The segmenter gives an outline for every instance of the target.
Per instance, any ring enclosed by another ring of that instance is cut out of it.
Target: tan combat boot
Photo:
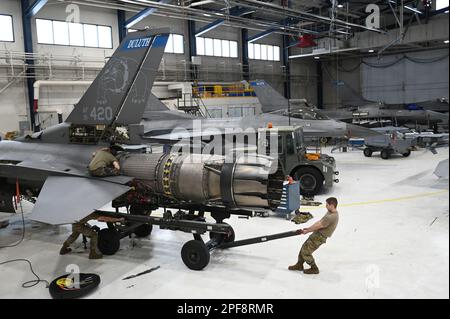
[[[101,253],[97,253],[94,249],[93,251],[91,250],[89,255],[89,259],[99,259],[103,258],[103,255]]]
[[[104,256],[100,253],[97,253],[97,247],[98,237],[95,233],[95,235],[91,237],[90,244],[90,250],[89,259],[100,259]]]
[[[293,270],[302,271],[304,270],[303,264],[304,262],[303,260],[299,260],[295,265],[292,265],[288,267],[289,270]]]
[[[312,264],[310,269],[305,269],[304,272],[306,274],[319,274],[319,270],[316,264]]]
[[[63,246],[60,250],[60,255],[64,255],[69,253],[73,250],[72,249],[65,245],[63,245]]]

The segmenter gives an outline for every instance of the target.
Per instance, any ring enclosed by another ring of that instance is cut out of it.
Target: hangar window
[[[198,37],[196,37],[196,43],[197,55],[202,56],[228,57],[234,58],[238,58],[238,46],[237,41],[233,41],[217,39]]]
[[[82,24],[74,23],[68,23],[70,44],[74,46],[84,46],[84,37],[83,26]]]
[[[230,41],[230,57],[233,58],[238,58],[238,43],[235,41]]]
[[[104,48],[112,48],[112,41],[111,32],[111,28],[106,26],[98,26],[98,35],[99,47]]]
[[[53,28],[54,44],[63,45],[69,45],[70,41],[69,40],[69,30],[68,23],[61,21],[53,21]]]
[[[13,22],[12,17],[13,16],[7,15],[0,15],[0,30],[2,31],[0,34],[0,41],[10,42],[14,42]]]
[[[257,60],[272,61],[280,61],[280,47],[276,46],[260,44],[249,43],[248,46],[249,55],[249,59]]]
[[[175,34],[170,34],[165,50],[165,53],[169,53],[182,54],[184,53],[184,39],[183,35]]]
[[[48,44],[74,46],[101,48],[106,48],[110,49],[113,47],[112,42],[112,30],[110,26],[105,26],[88,24],[72,23],[68,22],[43,19],[36,19],[36,24],[38,43],[41,44]]]
[[[165,52],[166,53],[184,54],[184,36],[179,34],[170,34],[166,45]],[[128,32],[134,32],[138,31],[138,30],[130,28],[129,30],[128,28]]]
[[[449,5],[449,0],[436,0],[436,10],[441,10],[439,9],[447,8]]]

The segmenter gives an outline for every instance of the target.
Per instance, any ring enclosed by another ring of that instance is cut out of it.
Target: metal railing
[[[0,50],[0,90],[5,87],[4,83],[9,86],[9,82],[18,79],[24,79],[32,77],[38,80],[93,80],[104,66],[109,56],[98,57],[75,55],[57,55],[49,53],[28,53],[6,50]],[[175,82],[188,81],[209,82],[240,82],[244,77],[242,64],[232,59],[210,64],[206,59],[203,65],[195,65],[186,60],[174,60],[170,57],[163,57],[158,70],[157,81],[171,81]],[[270,82],[283,82],[287,80],[282,68],[276,64],[268,64],[250,63],[250,78],[255,79],[263,79]],[[310,74],[291,76],[289,78],[292,85],[304,85],[316,80]]]

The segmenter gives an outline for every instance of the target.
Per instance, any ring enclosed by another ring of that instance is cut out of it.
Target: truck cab
[[[307,151],[302,128],[300,127],[284,126],[286,127],[276,127],[260,128],[258,131],[258,153],[274,157],[274,151],[277,152],[278,161],[282,168],[285,175],[290,175],[296,180],[300,182],[300,193],[305,196],[315,196],[325,188],[329,190],[334,184],[340,181],[334,177],[340,173],[336,169],[336,164],[334,158],[325,154],[317,153],[308,153]],[[276,140],[277,145],[276,148],[272,145]]]

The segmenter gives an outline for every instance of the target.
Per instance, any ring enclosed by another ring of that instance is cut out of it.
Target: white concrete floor
[[[449,148],[439,148],[437,156],[420,149],[407,158],[397,157],[384,161],[378,155],[366,159],[361,152],[335,153],[341,182],[329,192],[315,198],[323,202],[330,195],[339,199],[340,223],[334,235],[315,255],[321,274],[312,276],[286,270],[288,266],[296,261],[298,250],[307,237],[293,237],[267,243],[213,252],[209,266],[201,272],[189,271],[181,260],[180,251],[183,243],[192,239],[189,234],[160,230],[156,226],[148,239],[136,240],[134,248],[130,239],[124,239],[119,253],[101,260],[89,261],[80,241],[76,243],[75,252],[64,257],[58,254],[61,245],[69,234],[69,226],[55,228],[26,221],[26,239],[19,246],[0,250],[0,261],[25,257],[31,260],[35,271],[44,279],[51,280],[64,273],[68,264],[76,264],[82,272],[96,272],[103,278],[100,287],[89,298],[370,298],[449,298],[449,201],[448,180],[440,180],[432,174],[438,162],[449,157]],[[30,289],[20,288],[23,282],[34,279],[25,263],[15,263],[0,266],[0,298],[51,298],[42,284]],[[248,220],[234,217],[229,221],[240,239],[292,230],[303,227],[276,215],[266,218],[256,217]],[[16,215],[8,228],[0,230],[0,247],[21,239],[21,221]],[[321,217],[325,212],[324,207],[303,207],[301,211],[310,211],[315,217],[308,225]],[[160,269],[137,278],[124,281],[125,277],[159,265]],[[31,210],[28,204],[24,210]]]

